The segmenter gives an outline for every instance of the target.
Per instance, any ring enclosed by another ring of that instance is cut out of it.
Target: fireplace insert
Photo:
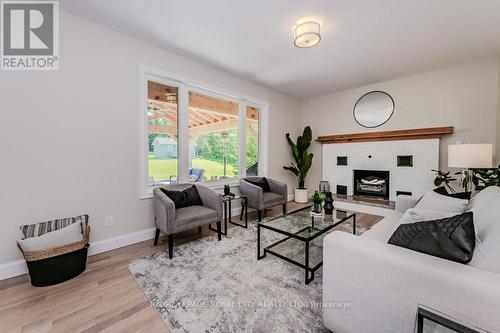
[[[355,196],[365,196],[377,198],[381,198],[387,200],[389,199],[389,171],[369,170],[354,170],[354,177],[353,175],[354,182],[353,187]]]

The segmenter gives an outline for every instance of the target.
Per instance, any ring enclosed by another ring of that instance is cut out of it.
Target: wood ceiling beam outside
[[[228,120],[217,122],[199,126],[189,128],[188,132],[190,136],[196,136],[201,134],[219,132],[226,131],[232,129],[238,128],[238,124],[237,119],[228,119]]]
[[[176,136],[177,134],[177,132],[176,128],[170,126],[158,125],[149,125],[149,132],[152,133],[163,134],[167,134],[171,136]]]
[[[238,113],[238,104],[237,102],[225,100],[205,95],[195,92],[189,92],[189,107],[200,109],[205,111],[223,114],[228,116],[237,117]],[[150,81],[148,81],[148,100],[165,103],[174,109],[177,109],[177,103],[167,103],[167,96],[173,94],[177,94],[177,88]],[[252,119],[258,119],[259,110],[255,107],[250,106],[246,108],[247,118]]]

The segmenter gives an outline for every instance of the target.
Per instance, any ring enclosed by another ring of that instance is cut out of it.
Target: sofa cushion
[[[203,205],[203,204],[198,191],[195,185],[192,186],[181,191],[176,191],[168,190],[164,188],[160,188],[160,190],[174,202],[176,210],[177,209],[192,206]]]
[[[431,255],[465,264],[471,261],[475,245],[475,236],[473,220],[473,213],[467,211],[466,213],[432,221],[426,221],[408,224],[401,224],[396,230],[387,243],[394,245],[403,247]]]
[[[495,223],[488,231],[485,236],[483,240],[476,243],[476,247],[474,251],[473,257],[470,265],[475,267],[497,273],[500,273],[500,223]]]
[[[449,217],[456,215],[455,213],[445,212],[441,212],[426,210],[415,208],[411,208],[406,211],[401,218],[400,224],[406,224],[439,219]]]
[[[263,194],[263,198],[264,204],[266,207],[273,206],[282,203],[284,200],[283,196],[279,194],[271,192],[264,192]]]
[[[201,221],[201,224],[205,224],[217,222],[219,221],[217,211],[203,206],[195,205],[197,206],[192,206],[176,209],[175,214],[175,218],[176,230],[181,231],[193,228],[199,226]]]
[[[382,220],[377,223],[370,229],[364,233],[363,233],[361,237],[365,237],[374,240],[386,243],[399,225],[401,217],[403,216],[403,213],[394,211],[382,219]]]
[[[31,252],[43,250],[68,245],[83,240],[82,227],[81,221],[80,223],[73,223],[63,228],[50,232],[48,232],[40,236],[36,237],[31,237],[23,239],[19,239],[18,243],[24,252]]]
[[[468,200],[454,198],[439,194],[431,190],[426,193],[416,205],[414,208],[433,211],[444,212],[449,212],[459,214],[463,213],[468,203]]]
[[[474,213],[474,221],[476,233],[476,240],[481,241],[485,238],[489,228],[500,221],[500,188],[496,186],[492,186],[483,190],[473,197],[471,201],[467,207],[469,212],[470,211]]]
[[[478,206],[487,204],[490,200],[497,198],[497,200],[499,195],[500,197],[500,187],[496,186],[491,186],[484,189],[479,192],[474,196],[472,198],[466,208],[466,210],[470,210],[475,208]]]

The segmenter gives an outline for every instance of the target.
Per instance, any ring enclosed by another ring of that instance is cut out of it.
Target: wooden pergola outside
[[[239,114],[238,103],[224,100],[201,94],[194,92],[189,92],[188,132],[191,139],[201,134],[223,132],[238,128],[238,116]],[[178,118],[177,101],[177,88],[167,86],[156,82],[148,81],[148,104],[150,125],[149,126],[149,133],[165,134],[177,141],[177,122]],[[253,137],[258,143],[258,130],[259,110],[254,107],[247,107],[246,114],[247,133]],[[166,121],[169,125],[159,125],[155,124],[150,120],[161,119]]]

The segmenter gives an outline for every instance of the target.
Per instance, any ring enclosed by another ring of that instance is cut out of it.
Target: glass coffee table
[[[356,234],[356,216],[354,212],[334,210],[332,215],[316,216],[312,216],[310,212],[310,207],[305,207],[271,219],[258,222],[257,227],[257,259],[259,260],[265,257],[269,253],[284,260],[304,269],[305,271],[305,283],[308,284],[314,280],[314,273],[323,265],[323,239],[329,231],[344,224],[348,227],[347,221],[352,220],[352,233]],[[262,244],[261,229],[264,229],[285,236],[264,248]],[[264,250],[261,256],[261,246]]]

